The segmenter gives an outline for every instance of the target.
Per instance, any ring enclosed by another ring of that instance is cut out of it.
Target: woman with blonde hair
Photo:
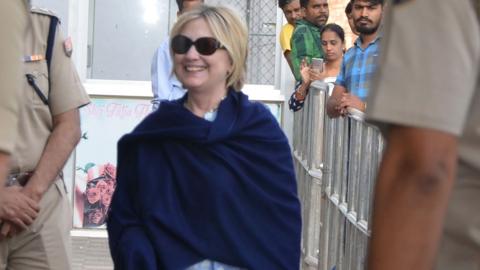
[[[273,116],[263,104],[251,102],[242,92],[248,45],[247,27],[238,16],[227,8],[204,6],[181,15],[171,32],[171,48],[175,74],[188,92],[180,99],[161,103],[158,110],[151,114],[131,133],[122,138],[118,146],[118,164],[117,187],[111,203],[111,210],[107,225],[112,256],[116,269],[298,269],[300,256],[301,215],[291,154],[287,139]]]

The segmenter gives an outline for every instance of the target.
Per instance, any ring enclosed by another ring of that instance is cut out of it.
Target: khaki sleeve
[[[65,40],[62,34],[59,25],[57,28],[53,50],[49,75],[50,77],[50,107],[51,111],[54,116],[65,112],[75,108],[78,108],[87,104],[90,102],[89,98],[80,80],[75,67],[71,59],[67,54],[64,45]]]
[[[2,0],[0,3],[0,35],[3,39],[0,43],[0,83],[1,87],[0,110],[0,121],[1,125],[0,132],[0,151],[10,153],[14,149],[17,129],[19,107],[19,94],[22,87],[21,67],[22,65],[21,58],[27,19],[27,8],[24,1],[16,0]]]
[[[437,130],[457,135],[461,133],[474,91],[480,55],[480,43],[478,22],[469,0],[443,1],[433,0],[409,1],[393,6],[385,28],[386,39],[383,41],[381,65],[374,88],[368,102],[367,114],[370,119],[379,122],[390,124],[403,125]]]

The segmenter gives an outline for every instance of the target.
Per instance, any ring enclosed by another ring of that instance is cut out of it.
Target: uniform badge
[[[73,50],[73,46],[72,42],[71,37],[67,37],[63,43],[64,51],[67,57],[71,57]]]
[[[29,56],[24,56],[23,59],[24,62],[34,62],[43,60],[46,58],[42,55],[27,55]]]

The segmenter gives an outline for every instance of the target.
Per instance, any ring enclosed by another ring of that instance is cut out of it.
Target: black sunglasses
[[[219,41],[212,37],[206,37],[198,38],[197,40],[193,41],[189,38],[185,36],[181,35],[177,35],[172,39],[171,46],[174,53],[179,54],[184,54],[188,52],[192,45],[194,45],[197,52],[203,55],[212,55],[217,49],[224,48]]]

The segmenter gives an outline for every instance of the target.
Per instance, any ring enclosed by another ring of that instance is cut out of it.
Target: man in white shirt
[[[178,80],[173,72],[173,63],[170,54],[170,49],[169,36],[167,36],[156,51],[152,60],[151,71],[152,91],[154,97],[152,101],[152,109],[157,110],[161,100],[172,100],[180,98],[184,95],[186,91]],[[177,0],[178,9],[177,16],[180,16],[183,12],[187,12],[192,9],[204,3],[204,0]]]

